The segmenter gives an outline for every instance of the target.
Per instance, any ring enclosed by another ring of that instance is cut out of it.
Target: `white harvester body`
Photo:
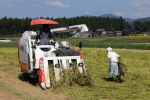
[[[49,71],[50,73],[49,65],[53,64],[56,82],[63,78],[63,70],[67,70],[70,69],[71,71],[73,61],[75,61],[80,73],[86,73],[86,66],[81,54],[77,51],[69,48],[71,47],[71,46],[69,42],[54,41],[56,42],[54,43],[53,44],[50,40],[49,42],[52,44],[48,45],[38,45],[37,43],[36,36],[37,38],[37,33],[33,31],[25,31],[22,35],[22,36],[18,41],[18,53],[19,65],[25,77],[26,80],[27,76],[31,78],[30,82],[31,81],[33,80],[39,83],[39,84],[43,89],[50,88],[52,84],[50,78],[51,77]],[[83,25],[78,25],[70,26],[66,28],[61,28],[51,29],[52,34],[54,34],[54,32],[59,33],[63,32],[68,32],[78,30],[80,30],[80,32],[87,32],[88,30],[88,29],[85,24],[81,24]]]

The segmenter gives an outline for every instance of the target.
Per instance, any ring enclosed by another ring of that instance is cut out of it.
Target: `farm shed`
[[[101,35],[101,33],[96,31],[97,32],[91,32],[91,35],[89,36],[94,37],[100,37]]]
[[[137,35],[133,32],[128,31],[130,30],[123,30],[122,32],[122,36],[135,36]]]
[[[96,32],[99,32],[101,36],[102,37],[106,36],[106,31],[103,29],[97,29]]]
[[[111,31],[106,31],[106,35],[109,36],[113,36],[114,33]]]
[[[122,31],[115,31],[117,37],[118,36],[122,36]]]
[[[129,30],[123,30],[122,32],[122,36],[129,36],[130,32]]]
[[[137,35],[133,32],[130,32],[129,36],[135,36]]]
[[[94,32],[90,31],[86,33],[86,37],[95,37],[91,34]]]

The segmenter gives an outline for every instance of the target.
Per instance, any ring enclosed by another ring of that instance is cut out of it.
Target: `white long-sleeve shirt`
[[[115,52],[111,52],[113,51],[109,52],[108,53],[108,60],[110,57],[112,62],[117,62],[119,60],[116,58],[121,57]]]

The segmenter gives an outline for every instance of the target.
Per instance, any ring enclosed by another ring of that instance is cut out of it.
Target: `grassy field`
[[[78,46],[78,43],[81,42],[83,43],[83,47],[101,48],[106,48],[110,46],[114,48],[118,48],[123,49],[121,48],[129,49],[133,49],[148,50],[150,49],[150,44],[149,46],[150,40],[150,36],[123,36],[121,37],[112,37],[96,38],[83,38],[85,39],[81,38],[59,38],[56,40],[63,41],[68,41],[74,46]]]
[[[110,46],[113,48],[124,49],[133,49],[146,50],[150,50],[150,36],[122,36],[120,37],[112,37],[96,38],[78,38],[74,37],[64,38],[56,38],[57,41],[68,41],[73,46],[78,46],[80,41],[81,43],[82,41],[83,47],[102,48],[106,48]],[[8,38],[14,42],[8,43],[1,43],[0,41],[0,47],[17,47],[17,40],[19,39],[15,38]]]
[[[130,50],[121,50],[115,49],[116,52],[119,53],[122,58],[123,62],[127,65],[128,69],[128,71],[125,77],[123,77],[124,82],[121,84],[117,82],[117,78],[115,82],[112,82],[108,81],[108,75],[107,55],[106,50],[104,49],[96,48],[98,49],[88,48],[82,48],[84,49],[80,52],[82,53],[87,65],[88,72],[91,74],[96,86],[94,87],[85,87],[79,86],[75,87],[63,88],[58,89],[70,97],[67,98],[73,98],[77,100],[110,100],[108,99],[117,100],[146,100],[150,99],[150,88],[149,90],[150,82],[150,77],[149,73],[150,69],[149,70],[150,62],[149,63],[150,56],[150,51]]]
[[[128,68],[128,71],[124,77],[122,77],[123,81],[123,83],[118,83],[116,77],[114,82],[112,82],[108,81],[108,64],[106,48],[103,48],[83,47],[81,51],[80,52],[85,60],[88,73],[90,74],[95,84],[95,87],[91,87],[75,85],[70,87],[68,86],[62,86],[58,88],[54,89],[55,88],[51,88],[45,91],[43,91],[38,87],[33,86],[29,83],[23,82],[19,79],[20,73],[20,69],[18,66],[17,51],[17,47],[1,47],[0,50],[0,61],[1,59],[0,66],[0,91],[2,90],[6,92],[7,92],[7,94],[14,95],[10,97],[16,98],[11,100],[41,100],[39,99],[47,100],[49,99],[56,100],[108,100],[149,100],[150,98],[150,73],[149,75],[150,69],[150,50],[125,49],[121,49],[115,48],[112,50],[116,52],[122,57],[122,62],[125,63]],[[111,40],[115,41],[116,40],[120,41],[124,38],[124,42],[128,42],[128,41],[127,37],[122,37],[121,40],[118,38],[109,37],[105,39],[102,38],[103,42]],[[84,39],[74,38],[73,40],[72,38],[72,43],[77,41],[87,42],[88,41],[101,41],[98,39]],[[133,41],[134,40],[138,40],[142,41],[145,40],[150,37],[131,37]],[[6,97],[4,99],[0,97],[0,99],[5,100],[7,100]],[[80,48],[74,47],[73,48],[77,50]],[[142,44],[150,43],[148,42],[142,43],[141,41]],[[67,40],[71,41],[71,38]],[[131,43],[131,42],[128,44],[132,44],[135,42]],[[56,98],[50,98],[54,96]],[[64,40],[66,39],[61,39]]]

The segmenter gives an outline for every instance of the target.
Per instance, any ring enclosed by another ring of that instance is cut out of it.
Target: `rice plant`
[[[124,76],[127,72],[127,67],[123,62],[119,61],[118,64],[119,74],[120,76]]]
[[[53,65],[50,66],[50,77],[52,84],[53,88],[56,88],[62,86],[66,86],[64,87],[69,86],[77,85],[84,86],[91,86],[91,87],[95,86],[91,76],[89,73],[80,73],[78,69],[78,67],[74,62],[72,65],[72,69],[66,69],[68,70],[63,69],[63,78],[61,80],[57,81],[56,82],[55,75]]]

